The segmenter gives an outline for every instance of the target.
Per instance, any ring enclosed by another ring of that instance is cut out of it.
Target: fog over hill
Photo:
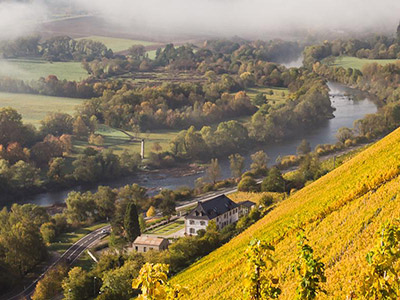
[[[0,35],[1,39],[28,33],[35,29],[34,24],[61,12],[70,15],[87,13],[98,16],[109,23],[131,32],[155,34],[172,34],[214,36],[231,36],[236,35],[252,38],[296,36],[303,36],[308,33],[331,32],[338,34],[346,32],[393,32],[400,20],[400,1],[396,0],[293,0],[188,0],[116,0],[112,1],[104,0],[47,0],[13,1],[0,1]]]

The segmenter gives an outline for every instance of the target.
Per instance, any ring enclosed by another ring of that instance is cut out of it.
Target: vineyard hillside
[[[360,286],[363,272],[368,266],[365,258],[368,251],[372,249],[377,239],[377,234],[383,223],[400,217],[400,128],[338,168],[283,201],[271,212],[247,230],[173,278],[173,282],[185,286],[190,290],[190,299],[242,299],[242,294],[245,265],[244,251],[252,239],[261,239],[272,243],[276,249],[274,255],[277,263],[273,271],[279,276],[282,293],[279,299],[295,299],[296,281],[291,267],[297,256],[296,236],[302,226],[316,256],[320,257],[326,268],[327,283],[323,285],[328,295],[320,295],[317,299],[345,299]]]

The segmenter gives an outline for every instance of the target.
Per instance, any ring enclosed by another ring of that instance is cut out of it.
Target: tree
[[[172,285],[166,280],[168,279],[167,274],[169,270],[169,266],[165,264],[154,264],[146,263],[141,269],[138,276],[132,283],[132,289],[140,289],[142,293],[138,298],[140,300],[166,300],[179,299],[183,296],[188,294],[187,289],[183,288],[178,285]]]
[[[141,163],[141,158],[140,154],[136,152],[132,154],[126,150],[124,150],[120,156],[120,165],[123,171],[127,173],[131,173],[137,170]]]
[[[301,300],[308,300],[315,299],[320,292],[325,293],[327,292],[321,288],[321,283],[326,282],[325,271],[325,267],[323,263],[318,258],[314,258],[313,249],[307,244],[307,240],[308,241],[304,235],[304,231],[302,229],[298,236],[298,261],[295,262],[293,266],[293,271],[297,276],[298,286],[296,290],[296,299]]]
[[[231,173],[234,178],[239,178],[241,175],[243,171],[244,167],[244,161],[245,161],[244,157],[237,153],[229,156]]]
[[[14,109],[10,107],[6,107],[4,108],[0,108],[0,144],[5,146],[11,142],[18,142],[24,144],[26,140],[26,129],[22,122],[22,116]]]
[[[267,103],[267,101],[266,97],[264,93],[258,93],[255,97],[253,101],[251,102],[255,105],[261,107],[259,106],[263,106],[262,105]]]
[[[384,224],[379,232],[377,232],[377,241],[375,246],[366,256],[369,267],[363,276],[362,285],[359,291],[364,299],[399,299],[400,295],[400,285],[399,272],[397,267],[400,256],[400,232],[399,221],[395,221],[395,223],[388,223]]]
[[[40,130],[43,135],[47,135],[50,134],[56,136],[60,136],[64,134],[72,134],[73,130],[73,119],[70,115],[65,113],[56,112],[54,113],[50,113],[45,116],[45,117],[41,122],[41,126]]]
[[[250,167],[251,169],[255,174],[266,175],[268,168],[269,157],[268,156],[264,151],[259,151],[251,155],[252,162]]]
[[[284,192],[285,190],[285,180],[282,175],[280,171],[276,168],[274,167],[270,169],[270,170],[267,177],[262,181],[261,186],[261,191],[264,192]]]
[[[87,299],[93,296],[93,282],[90,278],[87,272],[80,267],[74,267],[68,272],[68,276],[62,282],[63,293],[66,299],[75,300]]]
[[[238,185],[238,191],[247,192],[258,192],[259,190],[256,180],[248,176],[246,176],[242,178]]]
[[[81,116],[78,116],[73,123],[73,133],[76,137],[80,139],[88,136],[89,134],[89,129],[88,127],[83,120]]]
[[[74,224],[81,224],[93,221],[95,217],[94,213],[95,209],[95,203],[93,195],[91,192],[82,193],[80,192],[73,191],[68,194],[66,201],[67,208],[66,213],[70,222]]]
[[[32,296],[32,300],[45,300],[52,299],[58,295],[62,290],[62,281],[67,274],[67,267],[62,264],[50,269],[43,278],[37,284],[33,295]]]
[[[160,205],[161,213],[162,211],[163,216],[167,216],[169,217],[176,212],[176,207],[175,196],[173,192],[173,191],[165,189],[161,191],[160,195],[162,199],[162,201]]]
[[[110,187],[106,186],[99,186],[97,192],[93,195],[96,208],[98,212],[98,217],[103,220],[111,218],[114,214],[115,208],[115,203],[117,195]]]
[[[156,211],[154,207],[155,206],[150,206],[146,213],[146,216],[149,217],[154,217],[156,213]]]
[[[134,202],[129,202],[131,203],[128,203],[124,219],[124,223],[125,235],[128,241],[132,242],[141,234],[139,220],[137,209],[137,208]]]
[[[39,170],[30,164],[24,161],[19,161],[10,167],[11,183],[15,189],[25,189],[40,185]]]
[[[66,161],[65,159],[61,157],[57,157],[57,158],[52,159],[49,164],[49,168],[47,173],[47,177],[51,180],[57,182],[63,182],[67,173],[66,165]]]
[[[271,244],[258,240],[252,240],[245,253],[247,260],[247,266],[245,278],[244,289],[245,299],[257,300],[266,299],[273,299],[278,298],[281,293],[278,283],[279,279],[272,274],[271,270],[275,264],[272,254],[275,249]]]
[[[336,134],[336,138],[342,143],[346,142],[345,141],[354,137],[353,131],[350,129],[346,127],[342,127],[340,128],[339,128]]]
[[[56,235],[56,232],[54,224],[52,222],[49,222],[42,224],[40,228],[40,232],[43,239],[46,244],[50,244],[54,239]]]
[[[299,155],[305,155],[311,152],[311,147],[308,141],[304,139],[303,139],[297,149],[298,156]]]
[[[215,184],[217,180],[221,178],[221,170],[217,158],[213,159],[211,159],[211,162],[207,169],[207,176],[208,180],[214,184]]]

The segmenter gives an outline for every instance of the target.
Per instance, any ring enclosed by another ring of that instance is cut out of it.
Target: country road
[[[85,236],[81,239],[75,243],[67,250],[51,265],[33,282],[21,292],[14,296],[0,297],[0,300],[6,299],[10,300],[29,299],[32,295],[39,280],[41,280],[44,276],[50,269],[54,267],[61,261],[65,260],[69,265],[73,264],[86,249],[89,248],[96,242],[105,236],[106,236],[111,227],[109,224],[92,232]]]

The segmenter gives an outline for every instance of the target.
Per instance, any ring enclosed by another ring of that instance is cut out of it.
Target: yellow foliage
[[[318,299],[345,299],[356,291],[362,285],[360,275],[369,267],[365,257],[375,243],[375,234],[384,223],[400,217],[400,187],[400,128],[328,174],[277,204],[276,208],[255,224],[223,246],[197,262],[173,278],[172,282],[187,286],[191,292],[187,299],[235,299],[242,294],[245,265],[244,253],[249,242],[254,239],[264,240],[274,246],[276,264],[272,272],[280,275],[279,281],[282,293],[278,299],[294,299],[296,291],[296,279],[289,266],[296,260],[296,235],[302,227],[315,253],[325,265],[326,285],[327,295],[320,294]],[[241,194],[229,196],[238,202]],[[247,195],[242,194],[242,200],[248,200]]]

